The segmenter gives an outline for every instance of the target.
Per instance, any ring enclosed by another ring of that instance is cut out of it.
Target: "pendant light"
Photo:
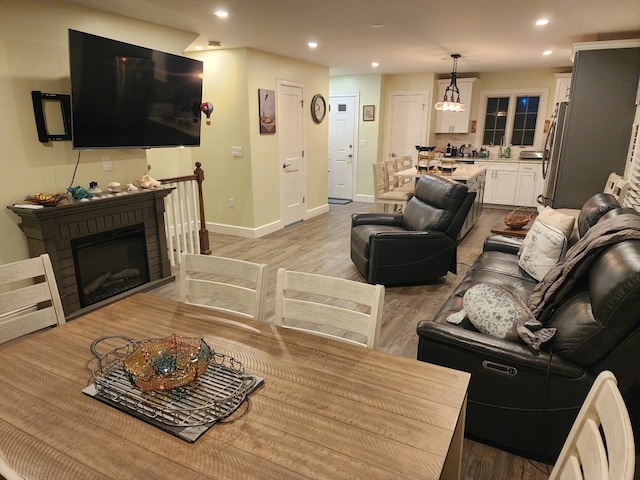
[[[453,69],[451,73],[451,84],[446,88],[443,100],[435,104],[435,109],[439,111],[448,111],[461,112],[466,110],[466,105],[460,102],[460,93],[457,84],[457,60],[462,56],[459,54],[451,54],[453,61]]]

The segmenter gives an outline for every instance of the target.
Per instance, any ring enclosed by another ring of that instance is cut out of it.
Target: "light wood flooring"
[[[249,239],[225,235],[209,234],[212,254],[269,264],[269,275],[266,320],[273,316],[275,311],[275,279],[277,268],[284,267],[289,269],[363,281],[350,259],[349,245],[351,213],[373,212],[373,204],[353,202],[345,205],[330,204],[328,213],[290,226],[276,232],[257,239]],[[464,276],[470,265],[481,252],[483,242],[493,226],[507,214],[509,210],[485,209],[478,222],[458,246],[458,275],[450,273],[429,285],[402,287],[387,287],[379,347],[381,351],[416,359],[417,345],[416,323],[420,320],[431,319]],[[463,457],[463,480],[497,480],[506,479],[541,480],[548,478],[551,466],[528,460],[465,438]],[[150,291],[150,293],[177,300],[178,292],[176,281]]]

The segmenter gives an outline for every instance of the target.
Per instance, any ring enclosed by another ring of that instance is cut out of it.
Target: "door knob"
[[[285,169],[290,166],[291,166],[291,164],[283,163],[282,165],[283,169]]]
[[[348,158],[352,158],[354,156],[352,154],[348,154],[347,156]]]

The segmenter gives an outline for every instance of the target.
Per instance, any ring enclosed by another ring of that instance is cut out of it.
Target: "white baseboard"
[[[256,239],[284,228],[284,226],[280,220],[258,227],[253,228],[209,222],[206,222],[207,230],[211,233],[213,233],[236,236],[246,238]],[[309,219],[322,214],[329,212],[329,205],[325,204],[306,212],[304,219]]]

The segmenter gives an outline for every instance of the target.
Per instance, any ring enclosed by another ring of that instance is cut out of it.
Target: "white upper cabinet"
[[[466,105],[466,111],[462,112],[452,112],[436,111],[435,116],[435,133],[469,133],[469,126],[471,102],[472,98],[473,84],[476,78],[457,78],[457,85],[460,91],[460,102]],[[451,83],[450,79],[438,80],[438,92],[436,96],[436,101],[441,101],[445,93],[447,87]]]
[[[556,78],[556,84],[554,98],[554,105],[560,102],[568,102],[570,94],[571,79],[572,73],[561,73],[559,74],[553,74]]]

